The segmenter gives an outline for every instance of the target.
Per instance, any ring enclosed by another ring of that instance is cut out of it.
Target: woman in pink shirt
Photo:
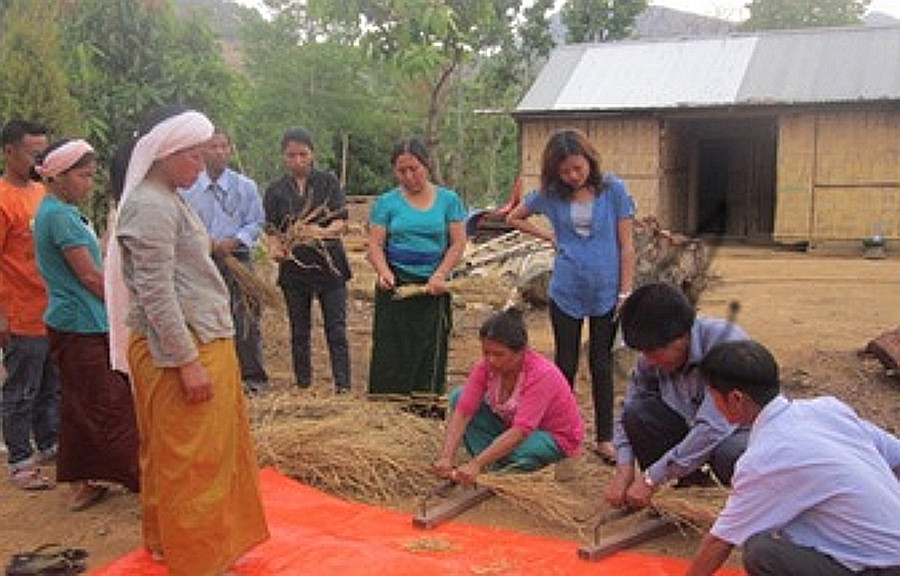
[[[479,331],[483,357],[472,370],[464,386],[454,389],[449,396],[451,411],[441,455],[434,465],[435,472],[440,476],[465,484],[474,482],[478,474],[485,468],[531,471],[576,454],[580,448],[584,434],[584,427],[573,392],[565,377],[553,362],[528,347],[527,331],[520,310],[510,309],[492,316],[483,323]],[[474,458],[456,467],[454,461],[461,441]]]

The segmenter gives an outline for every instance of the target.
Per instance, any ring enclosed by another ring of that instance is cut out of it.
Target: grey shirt
[[[196,359],[198,355],[195,338],[202,343],[233,336],[234,332],[227,288],[210,255],[210,241],[204,225],[180,196],[160,183],[145,180],[125,199],[119,210],[116,237],[121,246],[124,278],[131,302],[127,323],[132,332],[148,337],[151,355],[159,367],[178,367]]]
[[[646,472],[656,484],[681,477],[696,469],[704,463],[717,445],[736,430],[737,426],[730,424],[715,406],[713,398],[706,390],[705,381],[699,373],[698,366],[707,352],[718,342],[747,339],[745,332],[735,324],[724,320],[707,318],[697,318],[691,330],[687,362],[683,368],[671,374],[648,364],[642,355],[638,360],[626,390],[625,406],[636,399],[644,397],[658,397],[670,408],[682,416],[690,428],[688,434],[677,444],[647,468]],[[633,451],[621,421],[621,411],[615,421],[613,442],[616,448],[618,462],[625,464],[634,461]]]

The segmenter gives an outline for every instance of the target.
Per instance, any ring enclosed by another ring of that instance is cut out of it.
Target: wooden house
[[[815,29],[721,36],[563,46],[556,49],[514,114],[520,130],[521,176],[527,190],[539,184],[541,151],[550,134],[561,127],[576,127],[586,132],[600,151],[603,168],[624,177],[641,214],[655,214],[666,228],[689,233],[723,234],[727,237],[793,243],[859,240],[876,235],[900,239],[900,26]]]

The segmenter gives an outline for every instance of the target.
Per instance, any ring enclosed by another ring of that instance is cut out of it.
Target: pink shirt
[[[509,426],[528,434],[535,430],[542,430],[551,434],[561,450],[569,457],[578,452],[584,436],[584,427],[573,392],[564,376],[552,362],[534,350],[526,349],[523,354],[522,369],[512,394],[504,403],[499,403],[501,380],[500,375],[492,371],[488,363],[483,359],[476,364],[469,376],[456,408],[465,416],[474,416],[483,401]]]

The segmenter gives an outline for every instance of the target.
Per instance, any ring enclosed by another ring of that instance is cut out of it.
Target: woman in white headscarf
[[[224,573],[244,552],[269,537],[258,492],[257,465],[244,404],[227,288],[210,256],[210,242],[204,226],[176,191],[192,184],[203,167],[203,147],[214,131],[211,122],[199,112],[183,109],[170,109],[160,112],[136,140],[127,163],[121,200],[108,258],[109,266],[121,272],[127,291],[124,296],[113,275],[109,274],[110,307],[117,307],[128,301],[127,329],[116,320],[122,315],[110,312],[112,355],[115,368],[129,370],[133,378],[140,434],[141,500],[144,543],[152,554],[166,563],[171,576],[214,576]],[[127,366],[121,365],[123,333],[130,332],[127,342]]]

